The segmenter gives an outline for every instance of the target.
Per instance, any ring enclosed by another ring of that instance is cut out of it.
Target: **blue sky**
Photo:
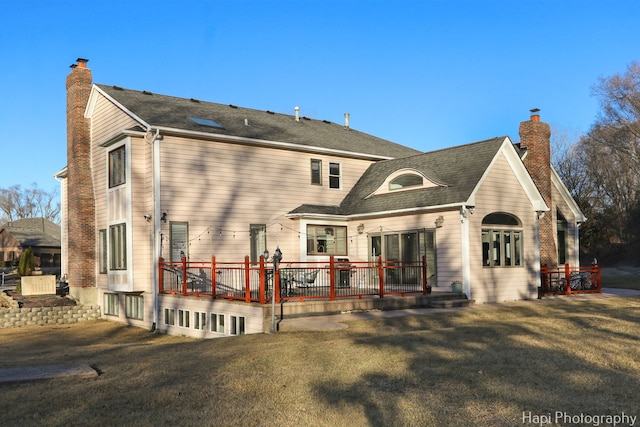
[[[0,71],[0,127],[3,136],[0,143],[0,188],[34,183],[48,191],[58,187],[52,175],[66,165],[65,78],[77,57],[88,58],[94,82],[291,114],[297,104],[305,116],[342,123],[345,111],[350,113],[352,128],[424,151],[428,151],[503,135],[518,141],[518,123],[528,119],[530,108],[541,108],[541,119],[561,129],[585,132],[593,122],[598,110],[597,100],[591,96],[591,88],[601,77],[623,72],[629,63],[638,59],[640,1],[509,0],[255,0],[198,0],[86,0],[66,1],[0,0]]]

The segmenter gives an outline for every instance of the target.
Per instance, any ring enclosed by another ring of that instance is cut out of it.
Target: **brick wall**
[[[96,305],[94,306],[80,306],[46,307],[14,308],[0,308],[0,328],[6,328],[32,326],[39,326],[59,324],[68,324],[91,320],[96,320],[100,318],[100,307]]]
[[[68,284],[73,287],[95,287],[95,269],[96,249],[94,192],[92,183],[91,160],[90,127],[88,120],[84,118],[84,113],[90,93],[92,84],[92,77],[91,72],[86,66],[86,60],[79,59],[77,64],[73,66],[66,82],[67,94],[67,176],[68,190],[67,205],[68,229],[66,235],[68,239]]]
[[[527,154],[524,160],[524,164],[547,205],[550,209],[539,222],[540,251],[541,265],[557,266],[558,260],[556,242],[555,220],[556,216],[556,209],[552,199],[550,144],[550,128],[548,124],[540,121],[539,115],[534,114],[529,121],[520,122],[519,134],[521,139],[520,146],[527,149]]]

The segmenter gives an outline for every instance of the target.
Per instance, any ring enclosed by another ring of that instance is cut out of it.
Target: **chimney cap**
[[[539,112],[541,110],[538,108],[534,108],[530,110],[531,113],[535,113],[534,114]]]

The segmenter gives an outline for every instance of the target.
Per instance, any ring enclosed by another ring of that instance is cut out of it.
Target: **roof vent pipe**
[[[350,118],[350,114],[348,113],[344,113],[344,125],[345,129],[349,129],[350,127],[350,122],[349,124]]]
[[[299,106],[295,106],[294,108],[295,112],[295,120],[298,121],[300,120],[299,115],[300,108]]]

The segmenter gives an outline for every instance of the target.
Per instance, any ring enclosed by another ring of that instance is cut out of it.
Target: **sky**
[[[346,112],[354,129],[426,152],[504,135],[517,142],[519,122],[529,119],[529,109],[540,108],[541,119],[562,132],[577,134],[586,132],[597,117],[599,105],[591,90],[600,78],[624,72],[628,64],[640,57],[640,0],[609,0],[255,0],[0,0],[0,188],[36,186],[50,192],[59,188],[53,175],[66,166],[66,106],[65,79],[77,58],[88,58],[94,82],[163,94],[291,114],[298,105],[302,116],[342,123]]]

